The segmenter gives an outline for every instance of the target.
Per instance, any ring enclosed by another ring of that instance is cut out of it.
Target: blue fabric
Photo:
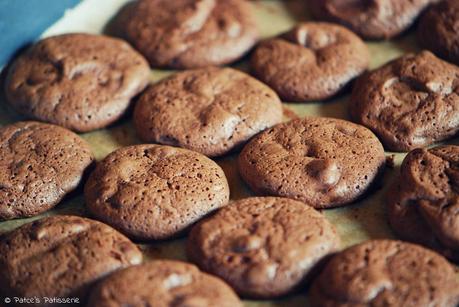
[[[67,8],[71,8],[78,4],[80,0],[0,0],[0,67],[4,66],[18,50],[26,46],[38,38],[45,30],[62,16]]]

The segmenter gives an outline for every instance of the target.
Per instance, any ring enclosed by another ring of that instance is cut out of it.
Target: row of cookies
[[[85,218],[61,215],[42,219],[25,225],[2,237],[0,243],[0,295],[14,298],[13,304],[18,305],[23,304],[45,306],[55,306],[63,304],[74,306],[139,306],[147,304],[160,306],[242,306],[238,297],[223,281],[202,272],[192,265],[174,261],[155,261],[141,266],[143,256],[141,250],[127,238],[107,225]],[[125,284],[114,289],[107,289],[106,282],[111,283],[121,282]],[[95,284],[106,277],[110,276],[99,289],[93,290]],[[93,292],[91,302],[87,302],[89,292]],[[121,280],[117,279],[118,274],[122,275]],[[124,271],[119,270],[130,267]]]
[[[110,32],[127,40],[148,59],[152,67],[182,69],[227,64],[236,60],[249,51],[259,39],[259,32],[249,4],[239,0],[219,1],[212,0],[196,1],[182,0],[173,2],[161,0],[143,0],[126,5],[115,19]],[[343,2],[332,0],[315,1],[305,0],[310,11],[317,20],[339,24],[346,27],[364,39],[376,40],[394,38],[407,30],[421,17],[417,31],[420,43],[427,48],[452,61],[457,61],[457,51],[454,46],[457,36],[453,30],[458,19],[457,2],[453,0],[433,0],[397,1],[387,0],[368,3],[364,2]]]
[[[274,298],[309,288],[311,306],[358,306],[362,304],[397,306],[413,305],[420,306],[456,306],[459,302],[459,286],[455,270],[444,258],[432,251],[413,244],[389,240],[371,240],[348,248],[338,253],[340,241],[333,226],[317,211],[303,203],[285,198],[253,197],[234,202],[193,227],[187,242],[187,257],[212,276],[199,270],[194,265],[170,260],[155,260],[143,263],[141,250],[127,238],[107,225],[85,218],[64,215],[45,218],[22,226],[0,238],[0,295],[24,298],[31,304],[49,305],[68,302],[93,306],[141,306],[145,305],[164,306],[243,306],[235,292],[246,298]],[[39,301],[45,298],[54,298],[53,302]]]
[[[301,23],[277,38],[269,39],[260,43],[252,54],[252,69],[255,76],[271,87],[284,100],[297,101],[322,100],[332,97],[343,90],[355,78],[362,75],[353,86],[349,109],[354,121],[364,125],[377,134],[387,150],[404,151],[438,142],[456,135],[458,130],[456,83],[458,67],[443,61],[426,51],[413,55],[407,55],[371,72],[363,74],[368,67],[369,57],[367,47],[359,37],[341,26],[318,22]],[[38,120],[53,123],[80,132],[105,127],[123,116],[129,108],[131,99],[142,91],[148,84],[149,75],[147,61],[124,42],[108,37],[80,34],[72,34],[49,38],[37,43],[13,63],[8,71],[5,87],[8,102],[21,113]],[[211,156],[218,156],[227,153],[261,130],[280,122],[281,113],[278,96],[261,83],[235,71],[208,68],[183,72],[148,88],[142,95],[134,113],[134,121],[141,140],[189,148]],[[206,2],[199,2],[200,5],[192,6],[186,15],[191,18],[203,10]],[[135,12],[147,4],[152,5],[154,1],[138,1]],[[229,1],[226,5],[234,5],[234,9],[247,4],[240,1]],[[216,22],[209,15],[205,25]],[[433,7],[431,11],[436,14],[440,7]],[[225,95],[232,96],[231,102],[224,99]],[[128,29],[130,17],[122,29]],[[190,112],[182,112],[185,104]],[[160,44],[153,50],[163,50]],[[164,9],[167,16],[172,13]],[[246,100],[243,104],[235,100]],[[141,28],[151,29],[144,24]]]
[[[172,237],[177,231],[178,224],[183,223],[185,227],[215,208],[225,205],[229,198],[229,188],[224,172],[214,161],[195,151],[162,145],[145,144],[119,148],[99,162],[84,185],[86,202],[93,214],[137,238],[146,240]],[[366,194],[384,170],[385,158],[383,147],[374,134],[365,127],[343,120],[328,118],[305,118],[278,124],[259,133],[243,149],[239,156],[239,171],[242,177],[256,193],[282,196],[301,200],[316,208],[327,208],[345,205],[353,202]],[[85,176],[91,169],[94,159],[88,144],[76,134],[62,127],[38,122],[19,122],[0,128],[0,153],[2,157],[2,180],[0,216],[3,220],[37,215],[54,207],[67,195],[84,182]],[[178,211],[169,207],[181,207]]]
[[[204,68],[178,73],[150,87],[141,95],[134,112],[134,121],[139,135],[143,141],[160,143],[188,148],[210,156],[223,155],[237,148],[255,134],[282,121],[282,108],[278,96],[267,86],[245,74],[229,68]],[[458,115],[458,100],[455,85],[459,68],[437,58],[429,52],[424,51],[416,55],[406,55],[360,77],[354,85],[350,103],[350,112],[353,119],[374,131],[389,150],[404,151],[434,143],[455,136],[459,130]],[[131,98],[145,88],[148,81],[148,67],[140,69],[131,66],[128,73],[105,67],[111,62],[103,64],[103,69],[94,63],[67,55],[65,60],[57,60],[59,64],[39,65],[24,55],[15,62],[6,81],[6,91],[9,102],[24,113],[39,120],[53,123],[79,131],[105,126],[122,116],[129,106]],[[79,40],[89,44],[92,40],[103,41],[112,39],[80,34],[74,34],[45,39],[30,50],[34,57],[43,57],[33,50],[49,43],[63,45],[62,41],[70,41],[71,46],[66,46],[65,52],[79,49]],[[313,26],[325,27],[321,25],[303,24],[301,28]],[[271,63],[276,56],[265,60]],[[319,82],[324,81],[311,74]],[[293,59],[301,62],[303,57]],[[62,76],[65,70],[70,75]],[[330,63],[340,58],[332,58]],[[66,61],[74,62],[67,65]]]

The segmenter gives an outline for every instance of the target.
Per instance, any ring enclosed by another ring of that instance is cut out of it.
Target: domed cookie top
[[[267,86],[242,72],[229,68],[206,68],[181,72],[150,87],[140,98],[136,106],[134,114],[134,121],[139,135],[144,141],[160,143],[183,147],[199,152],[208,156],[216,156],[221,155],[241,146],[250,138],[257,133],[282,121],[282,105],[276,94]]]
[[[74,190],[80,183],[86,170],[92,163],[94,159],[89,146],[85,141],[72,132],[58,126],[34,122],[20,122],[6,126],[0,128],[0,220],[33,216],[48,210],[58,204],[66,194]]]
[[[223,170],[214,162],[201,154],[188,150],[166,146],[154,145],[137,145],[119,149],[113,152],[97,165],[96,170],[92,173],[85,186],[85,196],[87,207],[92,214],[131,237],[142,240],[161,239],[169,238],[182,232],[193,223],[212,211],[227,204],[229,197],[229,187]]]
[[[252,69],[258,78],[272,87],[282,99],[289,101],[306,101],[326,99],[332,97],[340,91],[353,79],[365,71],[369,63],[369,54],[366,46],[358,36],[341,26],[328,23],[309,22],[300,24],[278,38],[269,39],[259,44],[252,55],[251,62]]]
[[[440,60],[427,50],[415,55],[413,54],[406,55],[387,64],[359,78],[355,84],[350,102],[350,111],[354,120],[372,129],[379,137],[387,150],[400,151],[406,151],[419,147],[426,146],[453,136],[459,131],[459,89],[456,85],[459,81],[459,67]]]
[[[171,307],[175,306],[224,307],[242,307],[242,303],[232,289],[222,281],[215,277],[200,271],[193,265],[183,262],[168,260],[155,260],[139,266],[134,266],[114,273],[100,283],[91,294],[89,306],[108,307],[139,306]]]
[[[435,249],[447,257],[459,262],[459,217],[457,213],[459,209],[459,146],[447,145],[429,149],[415,149],[408,154],[402,163],[400,177],[388,194],[388,212],[390,224],[399,235],[404,239],[416,242]]]
[[[117,23],[121,30],[120,34],[135,46],[149,61],[152,67],[192,68],[226,64],[238,59],[246,53],[256,42],[258,38],[258,30],[251,11],[251,4],[243,0],[227,0],[223,1],[215,0],[138,0],[118,16]]]
[[[436,54],[440,57],[459,65],[459,36],[458,32],[459,26],[459,2],[456,0],[447,0],[435,5],[428,9],[425,14],[421,17],[417,31],[418,39],[419,43]]]
[[[434,252],[416,245],[399,241],[383,240],[372,240],[349,248],[342,252],[337,254],[327,263],[325,268],[314,282],[309,292],[312,306],[329,307],[388,306],[437,306],[454,307],[459,304],[459,285],[454,268],[442,257]]]
[[[377,176],[383,169],[385,162],[385,157],[383,147],[374,134],[364,127],[347,121],[337,119],[320,117],[299,119],[275,126],[261,133],[245,146],[239,157],[239,169],[242,177],[256,193],[282,196],[301,200],[316,208],[326,208],[340,206],[351,202],[362,196],[368,189]]]
[[[301,202],[285,198],[267,197],[253,197],[237,201],[219,210],[216,214],[193,227],[187,242],[187,253],[190,259],[195,262],[204,270],[221,277],[229,283],[239,294],[250,297],[267,298],[282,296],[301,286],[305,281],[311,277],[311,271],[317,263],[327,255],[336,251],[339,247],[340,241],[335,229],[321,214],[311,207]]]
[[[425,7],[431,3],[438,2],[438,0],[354,0],[350,1],[334,0],[312,0],[310,4],[311,11],[316,18],[339,23],[349,28],[361,36],[368,39],[387,39],[395,36],[401,33],[410,27]]]
[[[43,302],[42,297],[78,298],[80,304],[84,304],[87,292],[96,281],[114,271],[131,265],[138,264],[142,261],[142,254],[135,244],[112,228],[99,222],[75,216],[53,216],[29,223],[0,237],[0,294],[10,297],[15,296],[29,298],[37,297]]]
[[[122,116],[128,107],[131,99],[145,87],[149,80],[150,71],[147,63],[144,58],[123,41],[105,36],[85,34],[67,34],[47,38],[38,42],[17,58],[10,67],[6,78],[5,89],[8,102],[18,111],[32,118],[56,124],[80,132],[84,132],[104,127],[112,123]]]

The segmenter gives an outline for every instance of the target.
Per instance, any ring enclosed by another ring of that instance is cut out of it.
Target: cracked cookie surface
[[[136,2],[119,14],[117,21],[120,36],[126,39],[148,59],[152,67],[166,67],[182,69],[228,64],[238,59],[251,49],[258,39],[258,32],[252,11],[251,4],[243,0],[173,0],[141,0]]]
[[[87,209],[98,218],[131,237],[141,240],[166,239],[180,234],[192,224],[210,212],[227,204],[229,197],[229,186],[223,170],[214,162],[208,158],[198,153],[184,149],[159,145],[135,145],[116,150],[99,163],[85,185],[85,197]]]
[[[373,133],[365,127],[344,120],[329,118],[310,118],[292,120],[292,121],[277,125],[259,134],[246,145],[239,156],[239,172],[246,183],[258,194],[281,196],[300,200],[316,208],[328,208],[344,205],[353,201],[364,195],[371,185],[382,171],[385,164],[385,157],[382,145]]]
[[[359,78],[355,83],[350,102],[350,110],[353,120],[373,130],[381,140],[387,150],[400,151],[408,151],[417,147],[422,147],[455,136],[459,131],[459,67],[448,63],[436,57],[428,51],[424,51],[417,54],[408,54],[385,65]]]
[[[253,197],[236,201],[221,209],[213,216],[198,223],[190,233],[187,244],[187,253],[189,258],[205,271],[215,274],[229,283],[240,295],[256,298],[272,298],[288,294],[300,286],[311,277],[313,268],[326,256],[338,250],[340,241],[335,229],[319,212],[304,203],[286,198],[272,197]]]
[[[208,156],[217,156],[225,154],[240,147],[250,138],[257,133],[282,121],[282,105],[275,92],[262,83],[242,72],[229,68],[204,68],[179,73],[152,86],[143,93],[135,107],[134,120],[137,132],[143,141],[152,142],[182,147],[199,152]]]
[[[277,38],[269,39],[259,44],[256,48],[251,58],[251,66],[256,76],[275,90],[283,100],[296,102],[327,99],[339,93],[348,83],[367,69],[369,62],[369,55],[367,47],[359,37],[350,31],[343,27],[329,23],[308,22],[299,24],[289,31]]]
[[[131,99],[146,87],[149,81],[150,73],[148,64],[144,58],[125,42],[118,39],[100,35],[80,34],[65,34],[44,39],[35,44],[18,57],[9,68],[5,83],[5,91],[8,102],[19,112],[34,119],[59,125],[78,132],[85,132],[105,127],[112,123],[121,117],[129,107]]]
[[[88,143],[69,130],[53,125],[30,121],[28,122],[20,122],[0,128],[0,154],[1,158],[0,165],[0,220],[5,219],[22,218],[37,215],[54,207],[69,193],[78,187],[83,178],[84,173],[94,160]]]
[[[171,307],[180,306],[212,307],[216,306],[227,307],[242,307],[242,303],[231,288],[218,278],[200,271],[194,265],[183,262],[168,260],[155,260],[139,266],[135,266],[116,272],[99,284],[91,295],[89,306],[108,307],[139,306]]]
[[[353,0],[349,1],[335,0],[309,0],[311,11],[317,19],[324,20],[341,24],[349,28],[356,33],[366,39],[389,39],[401,33],[410,27],[424,9],[430,4],[440,0]]]
[[[399,241],[385,240],[372,240],[351,247],[333,256],[324,269],[314,282],[309,293],[311,297],[312,306],[330,307],[395,306],[438,306],[453,307],[459,305],[459,284],[454,267],[442,257],[434,252],[416,245]]]
[[[402,163],[400,176],[388,194],[388,214],[390,223],[394,230],[404,239],[425,245],[436,250],[449,259],[459,262],[459,146],[451,145],[447,145],[428,149],[415,149],[408,154]]]
[[[128,266],[141,263],[142,259],[142,252],[129,239],[105,224],[81,217],[60,215],[46,218],[26,224],[2,236],[0,242],[0,294],[10,297],[15,296],[29,298],[58,297],[63,298],[78,297],[83,305],[89,289],[97,280],[114,271]]]

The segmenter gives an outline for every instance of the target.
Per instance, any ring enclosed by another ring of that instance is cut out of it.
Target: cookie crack
[[[17,258],[12,260],[19,267],[23,266],[27,267],[27,263],[33,262],[33,261],[42,259],[46,254],[52,253],[55,249],[67,244],[71,244],[75,246],[75,242],[80,240],[83,237],[92,232],[92,230],[97,227],[90,225],[83,230],[77,233],[73,233],[57,240],[56,240],[39,252],[26,257],[22,257],[18,256]]]
[[[18,129],[9,137],[7,141],[7,145],[9,149],[12,153],[16,153],[12,146],[13,146],[12,143],[16,141],[18,137],[27,131],[29,131],[33,129],[32,127],[28,126],[24,127],[22,127]]]

